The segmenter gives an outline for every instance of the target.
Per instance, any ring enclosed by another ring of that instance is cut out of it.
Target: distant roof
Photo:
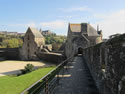
[[[87,32],[88,34],[88,36],[99,36],[99,34],[98,34],[96,29],[94,28],[89,24],[87,24],[88,28]]]
[[[33,34],[35,37],[36,38],[42,38],[43,36],[40,32],[40,31],[35,28],[33,28],[29,27],[28,30],[30,29],[30,30]]]
[[[44,32],[52,32],[49,30],[43,30],[45,31],[41,31]]]
[[[81,32],[81,24],[70,24],[70,28],[71,32]]]
[[[81,24],[85,24],[86,27],[87,25],[87,31],[85,32],[89,35],[87,36],[99,36],[99,35],[96,30],[96,29],[93,28],[90,24],[86,23],[83,23],[79,24],[69,24],[69,25],[71,32],[82,32],[82,28],[85,28],[84,25]]]

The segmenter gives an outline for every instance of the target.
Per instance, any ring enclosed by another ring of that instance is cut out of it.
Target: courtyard
[[[4,76],[9,75],[17,74],[21,72],[20,70],[25,68],[24,67],[28,64],[32,64],[36,67],[35,68],[41,67],[45,67],[50,65],[50,63],[46,63],[42,61],[22,61],[10,60],[6,60],[4,61],[0,61],[0,76]]]

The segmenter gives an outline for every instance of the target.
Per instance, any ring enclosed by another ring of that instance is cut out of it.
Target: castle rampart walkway
[[[66,71],[63,76],[61,71],[59,78],[60,77],[59,85],[57,86],[56,87],[53,91],[53,94],[99,94],[98,91],[98,90],[95,85],[94,80],[93,80],[88,68],[82,56],[79,56],[75,57],[72,61],[68,63],[67,71]]]

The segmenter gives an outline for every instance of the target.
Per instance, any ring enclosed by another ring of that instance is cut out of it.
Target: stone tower
[[[85,48],[99,43],[102,42],[102,32],[100,31],[95,30],[90,24],[86,23],[83,23],[79,24],[69,24],[67,38],[65,46],[65,54],[67,57],[71,57],[69,56],[74,55],[78,53],[80,49],[84,49]]]

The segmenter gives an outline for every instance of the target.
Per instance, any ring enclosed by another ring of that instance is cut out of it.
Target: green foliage
[[[3,35],[0,35],[0,48],[14,48],[21,47],[23,43],[23,39],[22,41],[23,37],[19,36],[5,35],[7,36]]]
[[[18,76],[8,76],[0,77],[0,94],[20,94],[23,90],[27,88],[31,85],[37,81],[53,69],[56,67],[49,67],[45,68],[39,69],[24,75]]]
[[[34,69],[34,65],[30,64],[28,64],[24,67],[26,68],[24,69],[26,73],[32,72]]]
[[[0,35],[0,48],[17,48],[22,46],[23,42],[23,37],[21,36],[5,35]],[[48,44],[63,44],[65,42],[66,38],[66,36],[56,35],[52,34],[52,35],[43,36],[45,37],[45,43]]]
[[[17,74],[17,76],[19,76],[33,71],[34,69],[34,65],[30,64],[28,64],[24,67],[25,68],[21,70],[21,74]]]
[[[64,43],[65,39],[66,41],[66,36],[53,35],[47,35],[49,36],[45,36],[45,40],[46,44],[51,44],[55,43],[60,44]]]
[[[65,41],[66,40],[66,36],[56,35],[47,35],[49,36],[45,36],[44,35],[46,44],[52,44],[53,51],[57,51],[62,45]]]
[[[11,39],[7,39],[3,40],[2,45],[3,46],[7,48],[14,48],[21,47],[23,43],[24,42],[20,39],[13,38]]]
[[[53,38],[55,37],[50,36],[46,36],[45,39],[46,44],[51,44],[55,42],[57,41]]]

